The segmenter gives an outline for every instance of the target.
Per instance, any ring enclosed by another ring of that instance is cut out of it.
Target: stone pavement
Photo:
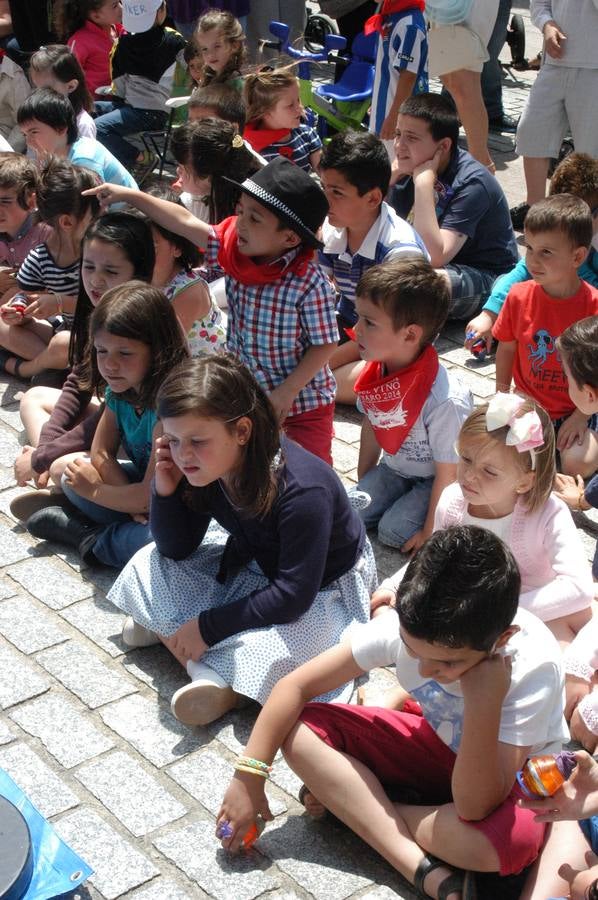
[[[389,900],[414,896],[397,874],[344,828],[307,821],[297,800],[299,782],[279,758],[268,790],[275,822],[268,826],[255,850],[234,858],[223,852],[214,836],[214,817],[231,774],[234,755],[245,745],[257,707],[234,712],[208,728],[186,729],[170,715],[170,695],[187,679],[164,647],[126,652],[120,638],[123,616],[105,600],[114,576],[108,570],[83,568],[74,555],[32,538],[10,518],[8,503],[20,490],[14,486],[12,463],[25,439],[18,414],[19,382],[3,376],[0,384],[0,763],[62,835],[96,871],[85,887],[68,896],[82,898],[161,900],[213,897],[219,900],[295,900],[312,897],[322,900]],[[444,364],[456,371],[480,401],[494,392],[493,362],[477,363],[462,347],[462,326],[447,325],[437,345]],[[359,435],[359,415],[341,407],[336,418],[335,467],[347,483],[355,480]],[[522,197],[520,165],[514,158],[511,139],[492,138],[499,177],[513,203]],[[505,96],[507,112],[520,112],[531,75],[507,79]],[[402,561],[400,555],[376,543],[375,550],[381,576],[394,571]],[[366,689],[370,701],[393,679],[387,671],[374,672]],[[534,56],[540,40],[530,32],[527,55]],[[594,537],[582,531],[591,557]]]

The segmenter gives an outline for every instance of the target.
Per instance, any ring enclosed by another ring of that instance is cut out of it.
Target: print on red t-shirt
[[[567,327],[580,319],[598,314],[598,290],[583,281],[575,295],[565,298],[553,298],[532,280],[513,285],[493,328],[493,335],[498,341],[507,342],[517,341],[517,347],[513,368],[513,379],[517,390],[529,396],[543,406],[553,420],[570,415],[575,408],[568,395],[567,382],[555,341]]]

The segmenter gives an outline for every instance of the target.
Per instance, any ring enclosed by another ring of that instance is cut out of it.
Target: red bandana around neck
[[[264,129],[248,124],[243,131],[243,137],[258,154],[265,148],[290,135],[290,129]]]
[[[439,361],[437,351],[429,344],[413,363],[400,371],[389,375],[385,375],[383,364],[378,361],[368,362],[356,381],[354,389],[373,429],[377,442],[383,450],[392,455],[397,453],[414,425],[428,396],[439,369]]]
[[[302,277],[306,273],[308,264],[312,260],[314,251],[309,247],[301,245],[297,254],[286,267],[280,260],[270,263],[256,263],[248,256],[241,253],[238,248],[236,228],[236,216],[230,216],[212,227],[220,243],[218,254],[218,262],[226,274],[243,284],[248,286],[262,285],[275,282],[288,273]]]
[[[368,35],[376,31],[382,34],[385,16],[411,9],[417,9],[423,12],[425,7],[425,0],[384,0],[380,12],[367,19],[364,25],[364,33]]]

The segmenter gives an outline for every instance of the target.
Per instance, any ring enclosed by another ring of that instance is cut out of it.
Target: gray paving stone
[[[234,773],[233,762],[208,749],[189,756],[170,767],[167,771],[168,775],[172,778],[212,814],[216,816],[220,808],[224,794]],[[288,807],[286,803],[274,795],[267,783],[266,792],[272,814],[276,816],[287,811]]]
[[[355,466],[355,448],[334,439],[332,449],[334,469],[340,473],[345,473],[351,471]]]
[[[45,674],[32,662],[24,658],[14,650],[6,646],[0,645],[0,708],[5,709],[23,701],[39,695],[49,689],[51,683]]]
[[[142,888],[134,892],[131,896],[131,900],[192,900],[191,895],[187,893],[174,882],[163,878],[159,878],[148,887]]]
[[[417,900],[417,896],[405,883],[405,887],[401,886],[401,892],[399,893],[385,885],[379,886],[366,891],[364,894],[360,895],[359,900]]]
[[[228,713],[216,721],[206,726],[207,730],[227,747],[234,755],[238,755],[245,748],[255,721],[259,712],[259,708],[255,703],[245,708]]]
[[[16,737],[9,729],[7,724],[4,720],[2,716],[0,716],[0,745],[5,745],[15,740]]]
[[[75,806],[79,805],[79,800],[64,781],[59,778],[24,742],[18,742],[0,750],[0,767],[8,772],[9,776],[17,783],[43,815],[49,818]]]
[[[218,900],[251,900],[266,891],[270,891],[279,886],[276,880],[264,871],[267,865],[266,860],[255,850],[233,855],[222,849],[214,834],[215,827],[213,822],[200,821],[156,838],[153,842],[157,849],[181,869],[207,893]]]
[[[160,872],[150,859],[136,850],[132,844],[125,840],[110,826],[91,809],[81,809],[62,818],[54,824],[61,837],[95,870],[89,881],[101,894],[107,900],[112,900],[155,877]]]
[[[131,681],[106,666],[84,646],[73,641],[66,643],[38,654],[37,661],[48,671],[92,709],[136,691],[136,687]]]
[[[186,807],[178,801],[166,790],[129,755],[121,751],[116,751],[84,765],[76,773],[76,777],[135,836],[144,835],[185,815],[187,811]]]
[[[90,596],[93,592],[93,587],[84,583],[60,564],[56,565],[52,563],[46,558],[35,557],[11,567],[8,571],[9,575],[20,584],[23,588],[52,609],[59,610],[77,601]]]
[[[28,733],[39,738],[48,751],[64,768],[70,768],[112,748],[115,744],[110,738],[100,733],[72,702],[61,694],[51,692],[46,696],[26,704],[11,712],[10,717]]]
[[[335,437],[340,440],[348,444],[355,444],[358,448],[361,432],[361,425],[357,423],[348,421],[338,421],[335,419],[334,427]]]
[[[0,466],[0,491],[8,487],[14,486],[15,482],[14,475],[12,467],[8,467]]]
[[[30,546],[26,540],[19,534],[12,532],[5,523],[0,523],[0,564],[3,566],[8,566],[26,559],[30,556],[31,550]]]
[[[441,361],[464,367],[472,372],[486,376],[492,374],[495,369],[495,361],[494,356],[487,358],[483,361],[476,359],[469,350],[462,346],[457,346],[453,345],[450,349],[440,353]]]
[[[162,767],[183,757],[202,746],[206,740],[206,736],[197,729],[192,729],[178,722],[170,712],[155,701],[137,694],[133,694],[115,703],[105,706],[99,712],[105,724],[135,748],[144,757],[158,767]]]
[[[475,396],[483,398],[491,396],[495,393],[495,386],[494,379],[486,378],[461,366],[455,366],[450,369],[451,373],[455,375],[464,386],[468,387]]]
[[[0,496],[0,511],[4,513],[8,518],[15,522],[18,520],[10,513],[9,506],[13,499],[21,494],[28,492],[31,488],[26,488],[14,486],[14,487],[7,489],[2,489]],[[12,470],[12,464],[9,468]]]
[[[373,879],[365,874],[363,845],[346,830],[332,827],[327,823],[325,828],[306,821],[303,816],[292,816],[268,824],[259,841],[259,849],[273,859],[278,867],[286,874],[292,877],[301,887],[321,900],[344,900],[356,892],[371,885]]]
[[[283,757],[279,754],[274,762],[271,776],[271,781],[298,801],[299,799],[299,792],[302,785],[302,781],[289,767]]]
[[[121,639],[122,626],[126,616],[104,597],[97,595],[91,598],[72,605],[61,611],[60,615],[89,638],[102,649],[114,658],[120,655],[127,649]]]
[[[5,373],[2,373],[2,377],[0,385],[0,404],[3,406],[8,406],[13,405],[19,398],[23,391],[23,382],[20,381],[9,376]]]
[[[18,404],[13,404],[9,406],[0,406],[0,420],[5,423],[18,434],[22,433],[25,434],[20,415],[19,406]]]
[[[5,428],[0,431],[0,465],[10,468],[14,463],[14,461],[21,449],[21,444],[17,435],[11,428]]]
[[[0,602],[0,633],[25,654],[29,654],[51,646],[67,639],[68,635],[54,620],[52,616],[33,601],[24,596],[17,596]]]
[[[0,600],[4,600],[6,598],[14,596],[16,594],[17,590],[16,584],[9,579],[0,578]]]
[[[131,674],[159,693],[162,698],[169,702],[174,692],[188,682],[188,677],[184,669],[164,646],[157,645],[147,648],[142,648],[131,651],[122,658],[122,666]]]

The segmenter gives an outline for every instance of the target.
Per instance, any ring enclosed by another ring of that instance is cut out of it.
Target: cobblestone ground
[[[295,900],[312,897],[322,900],[388,900],[415,896],[392,870],[343,828],[307,822],[297,801],[299,782],[280,759],[276,762],[269,792],[274,819],[255,850],[234,859],[224,854],[214,837],[214,816],[231,773],[233,756],[244,746],[257,708],[232,713],[208,728],[189,729],[179,724],[170,714],[169,697],[185,680],[183,672],[163,648],[126,652],[120,638],[123,616],[105,600],[114,576],[107,570],[82,568],[75,556],[29,536],[9,515],[8,503],[21,490],[14,486],[12,463],[25,439],[18,414],[19,383],[3,376],[0,385],[0,763],[62,835],[96,871],[85,887],[69,896],[80,898],[159,900],[212,897],[221,900]],[[455,370],[480,401],[493,393],[494,362],[476,363],[462,347],[462,326],[447,326],[437,344],[444,364]],[[335,467],[346,482],[355,481],[360,419],[355,411],[340,408],[336,417]],[[492,147],[498,163],[498,175],[513,203],[522,198],[522,180],[510,138],[492,137]],[[520,113],[532,75],[513,73],[505,83],[506,111]],[[381,576],[395,570],[402,561],[398,553],[376,544],[376,555]],[[376,671],[366,688],[370,701],[392,680],[388,671]],[[593,544],[592,523],[584,516],[582,533],[590,556]],[[537,36],[530,33],[527,54],[532,57],[540,44]]]

